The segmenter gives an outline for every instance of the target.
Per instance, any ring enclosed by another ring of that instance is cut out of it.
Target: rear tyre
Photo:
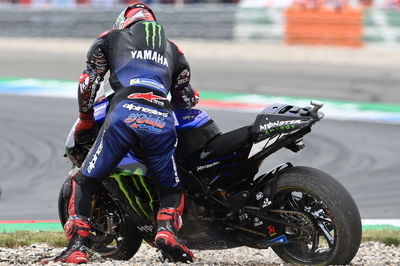
[[[105,190],[94,197],[93,204],[94,202],[93,214],[90,220],[91,229],[90,242],[90,248],[98,253],[104,258],[110,258],[118,260],[128,260],[133,257],[141,245],[143,238],[133,225],[135,224],[132,218],[127,213],[122,205],[118,200],[114,200]],[[60,220],[63,227],[69,216],[68,211],[68,204],[71,193],[71,180],[68,178],[63,185],[59,195],[58,207]]]
[[[300,222],[304,227],[309,229],[307,233],[292,231],[292,235],[288,234],[289,243],[281,246],[276,246],[272,247],[275,253],[283,260],[288,263],[311,264],[320,264],[324,265],[333,264],[349,264],[356,254],[360,245],[362,231],[360,214],[354,201],[345,188],[332,177],[322,171],[308,167],[294,167],[286,169],[279,173],[276,180],[273,209],[289,210],[305,214],[306,219],[302,220],[301,216],[291,215],[287,215],[286,219],[291,219],[292,222]]]

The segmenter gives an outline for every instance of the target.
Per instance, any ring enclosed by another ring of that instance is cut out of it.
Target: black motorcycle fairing
[[[211,191],[216,188],[227,188],[238,182],[243,178],[247,177],[250,171],[246,161],[252,142],[250,132],[251,126],[247,126],[222,134],[218,134],[213,138],[197,153],[192,156],[192,164],[189,166],[185,165],[193,174],[199,177],[206,186],[208,186],[208,191]],[[180,155],[178,152],[178,158]]]
[[[259,167],[265,158],[274,152],[284,147],[286,147],[294,152],[301,150],[304,146],[301,141],[303,136],[311,131],[311,126],[322,118],[322,114],[317,111],[323,106],[318,103],[312,103],[315,108],[307,107],[301,108],[296,106],[284,104],[273,104],[264,109],[257,117],[254,124],[247,126],[222,134],[218,134],[211,139],[200,152],[192,153],[190,164],[186,164],[185,167],[207,184],[211,191],[219,189],[231,189],[239,185],[250,182],[258,171]]]
[[[181,182],[184,188],[188,190],[190,194],[197,198],[198,198],[202,197],[206,195],[208,191],[208,184],[201,178],[200,178],[193,174],[193,172],[188,170],[184,167],[178,163],[177,164],[177,169],[180,179]]]

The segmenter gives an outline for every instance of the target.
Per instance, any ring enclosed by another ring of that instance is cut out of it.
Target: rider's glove
[[[97,127],[95,121],[94,122],[93,112],[87,114],[81,113],[79,114],[79,118],[75,126],[74,138],[76,143],[83,145],[90,144],[92,144],[96,136],[97,131]]]
[[[188,109],[194,107],[199,101],[199,95],[198,91],[189,84],[189,85],[185,87],[182,89],[175,90],[172,94],[171,101],[172,106],[175,108],[184,108]]]

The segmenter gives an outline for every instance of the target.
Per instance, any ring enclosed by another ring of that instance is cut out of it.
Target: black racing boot
[[[40,264],[46,264],[50,262],[72,263],[77,264],[83,263],[87,263],[88,261],[87,253],[88,249],[88,239],[90,232],[90,227],[86,219],[75,216],[76,217],[70,217],[64,226],[64,231],[65,229],[67,239],[69,242],[67,249],[63,251],[60,255],[51,258],[43,259]]]
[[[182,224],[182,220],[181,218],[184,206],[184,198],[182,193],[181,201],[176,209],[174,208],[164,208],[160,209],[157,215],[158,228],[156,237],[155,238],[156,245],[163,251],[163,255],[174,262],[192,262],[194,258],[193,254],[186,246],[179,242],[177,238],[177,232],[181,228]]]

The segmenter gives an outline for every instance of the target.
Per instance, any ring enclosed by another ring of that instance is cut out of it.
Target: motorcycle
[[[303,108],[286,104],[271,104],[258,114],[254,123],[223,134],[216,124],[205,111],[197,109],[174,109],[177,125],[178,143],[175,159],[180,178],[186,195],[183,225],[177,237],[190,249],[204,250],[227,249],[243,246],[259,249],[271,248],[284,262],[306,264],[349,264],[359,249],[361,238],[361,221],[358,209],[352,197],[341,184],[328,174],[310,167],[294,166],[288,161],[269,172],[258,174],[260,164],[271,154],[283,148],[296,152],[304,148],[302,138],[311,131],[311,127],[324,117],[319,111],[324,104],[312,100],[311,105]],[[127,260],[134,256],[144,240],[157,249],[154,241],[157,225],[156,218],[159,202],[153,182],[140,155],[130,151],[121,161],[113,173],[102,181],[99,191],[92,199],[90,248],[104,257],[120,260]],[[74,143],[72,130],[67,140],[66,154],[77,168],[90,148]],[[68,217],[68,202],[71,192],[71,181],[68,177],[61,189],[58,203],[60,222],[64,225]],[[110,102],[110,95],[97,101],[94,107],[96,121],[100,126],[104,121]]]

